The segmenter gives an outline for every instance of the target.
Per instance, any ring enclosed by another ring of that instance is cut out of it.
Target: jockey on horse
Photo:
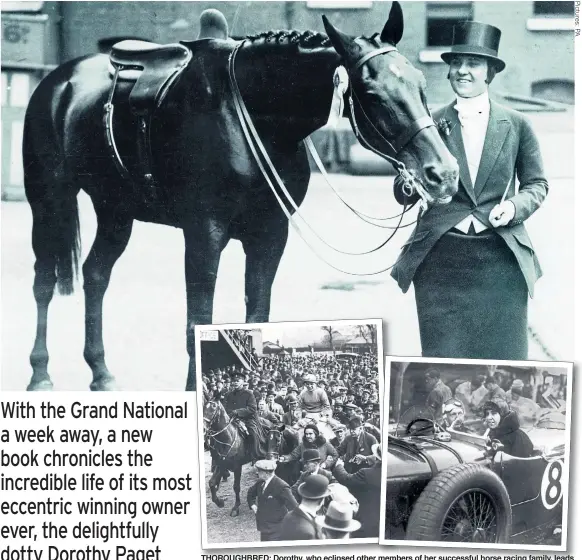
[[[256,400],[254,394],[247,389],[242,388],[245,380],[245,376],[243,372],[238,372],[233,374],[233,389],[225,396],[223,404],[226,411],[229,415],[237,424],[245,434],[250,442],[250,451],[252,459],[257,459],[264,458],[264,454],[260,448],[260,436],[259,434],[260,426]]]
[[[332,419],[332,412],[326,391],[322,388],[316,386],[317,380],[315,374],[308,374],[303,377],[304,387],[298,398],[299,402],[299,407],[302,413],[303,418],[299,423],[300,427],[304,427],[308,423],[317,425],[322,434],[329,440],[333,439],[334,435],[333,429],[338,423]]]

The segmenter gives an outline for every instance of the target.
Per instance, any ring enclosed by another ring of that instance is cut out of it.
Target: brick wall
[[[137,36],[160,42],[170,42],[182,39],[194,39],[198,33],[200,12],[209,7],[220,9],[225,15],[234,35],[240,36],[269,29],[295,28],[322,31],[321,13],[325,13],[334,24],[344,31],[353,35],[368,34],[381,31],[388,16],[391,2],[374,2],[371,8],[346,10],[312,9],[302,2],[65,2],[61,3],[62,23],[62,60],[96,51],[98,39],[114,36]],[[474,19],[493,24],[502,30],[500,54],[507,64],[506,70],[497,77],[492,86],[493,91],[509,91],[515,94],[530,95],[532,82],[539,80],[562,79],[574,80],[574,40],[572,31],[530,32],[526,26],[527,19],[533,16],[533,3],[528,1],[496,2],[474,2]],[[426,2],[402,2],[405,19],[404,35],[400,47],[401,52],[425,73],[429,87],[429,102],[435,104],[445,103],[452,98],[450,87],[446,79],[447,69],[445,63],[420,63],[418,52],[426,47]]]

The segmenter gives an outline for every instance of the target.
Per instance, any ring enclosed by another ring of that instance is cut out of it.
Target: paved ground
[[[251,543],[260,541],[260,534],[256,528],[256,521],[254,513],[249,508],[246,500],[248,489],[258,480],[255,469],[249,465],[243,466],[241,477],[241,504],[239,517],[234,518],[230,517],[230,513],[235,501],[235,497],[233,489],[234,477],[233,473],[226,481],[222,482],[217,495],[226,501],[224,507],[220,508],[213,503],[208,485],[211,474],[210,470],[211,464],[210,452],[206,452],[204,456],[205,480],[205,501],[207,529],[207,538],[209,543]]]
[[[183,239],[180,231],[150,224],[136,223],[130,245],[116,266],[105,302],[104,333],[108,364],[123,389],[146,390],[164,389],[180,390],[184,387],[187,367],[184,336],[185,320],[185,297],[183,273]],[[534,340],[531,344],[531,359],[548,359],[548,352],[560,360],[572,359],[574,344],[574,138],[572,114],[540,114],[533,117],[540,136],[552,191],[542,209],[528,222],[528,229],[546,274],[536,287],[536,296],[531,305],[530,322],[546,351]],[[334,270],[313,255],[293,230],[273,288],[271,321],[384,318],[384,351],[398,355],[417,355],[420,350],[413,293],[402,294],[388,273],[366,278],[351,277]],[[27,203],[2,203],[1,273],[2,283],[2,389],[15,390],[25,389],[30,373],[28,357],[34,339],[36,310],[32,293],[33,257],[30,245],[31,215]],[[90,381],[89,370],[83,359],[83,300],[80,288],[73,296],[54,298],[49,315],[50,370],[57,390],[87,390]],[[345,250],[364,250],[375,246],[386,237],[386,232],[361,223],[342,206],[318,175],[314,175],[307,198],[301,208],[306,219],[331,243]],[[244,256],[239,242],[231,242],[223,252],[215,300],[214,322],[244,321]],[[339,190],[362,211],[377,215],[391,215],[399,210],[391,195],[392,178],[333,175]],[[333,264],[354,271],[378,270],[393,263],[408,233],[400,232],[381,253],[368,258],[333,259]],[[80,195],[83,250],[86,255],[95,233],[95,219],[88,197]]]

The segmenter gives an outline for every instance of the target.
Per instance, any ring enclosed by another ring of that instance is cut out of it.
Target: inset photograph
[[[382,522],[380,542],[384,544],[424,544],[449,546],[565,550],[567,541],[567,518],[572,379],[572,364],[559,362],[502,362],[409,358],[387,358],[386,369],[390,377],[385,397],[384,448],[385,453],[382,496],[384,516]]]
[[[196,326],[199,431],[204,437],[199,441],[202,536],[202,548],[232,548],[277,545],[320,544],[336,540],[377,543],[379,538],[382,446],[381,441],[383,383],[382,321],[375,320]]]

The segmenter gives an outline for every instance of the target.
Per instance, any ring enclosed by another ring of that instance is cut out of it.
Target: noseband
[[[403,190],[408,197],[415,192],[419,195],[425,208],[433,200],[420,181],[409,172],[404,163],[397,158],[398,154],[407,146],[420,131],[437,125],[430,115],[425,115],[415,120],[395,141],[391,142],[384,137],[366,113],[354,90],[350,79],[349,102],[352,126],[359,141],[370,150],[394,165],[403,181]],[[357,101],[361,112],[371,126],[393,152],[392,156],[377,149],[364,137],[357,123],[354,105],[354,96]],[[390,45],[373,50],[362,57],[356,63],[348,72],[353,76],[367,62],[376,56],[399,51],[396,47]]]

